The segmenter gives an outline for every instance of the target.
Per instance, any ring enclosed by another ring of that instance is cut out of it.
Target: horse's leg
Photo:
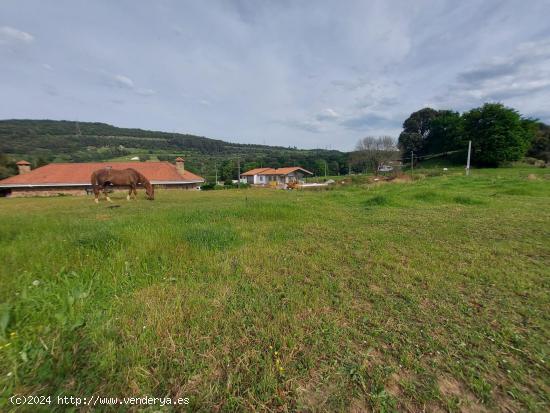
[[[99,202],[99,188],[95,186],[93,187],[94,197],[94,201],[97,205]]]
[[[133,188],[134,200],[137,200],[137,190],[135,185]]]
[[[134,187],[130,186],[129,192],[127,196],[127,201],[130,201],[131,200],[131,196],[133,188]]]
[[[112,203],[113,202],[108,195],[107,190],[107,186],[104,186],[104,194],[106,198],[107,201]]]

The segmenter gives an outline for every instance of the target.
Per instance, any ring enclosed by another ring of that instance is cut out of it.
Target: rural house
[[[305,175],[313,175],[313,173],[301,167],[285,167],[283,168],[255,168],[240,175],[246,179],[247,183],[255,185],[284,185],[293,182],[303,182]]]
[[[177,158],[175,165],[168,162],[106,162],[84,163],[53,163],[31,170],[31,163],[22,160],[17,163],[19,174],[0,181],[0,196],[8,196],[12,197],[27,196],[76,195],[84,195],[90,192],[91,188],[90,178],[93,171],[107,167],[118,169],[133,168],[146,176],[156,188],[179,189],[194,189],[205,180],[201,177],[185,170],[183,158]]]

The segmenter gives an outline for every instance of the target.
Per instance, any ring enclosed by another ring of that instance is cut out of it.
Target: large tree
[[[430,135],[433,120],[439,116],[439,112],[437,110],[430,108],[424,108],[411,114],[403,123],[403,131],[400,135],[398,141],[399,148],[405,153],[407,154],[412,151],[418,154],[424,154],[425,145],[429,135]]]
[[[530,156],[535,158],[544,160],[546,162],[550,162],[550,126],[543,123],[538,123],[538,130],[534,139],[527,153]]]
[[[517,111],[498,103],[486,103],[481,107],[473,109],[463,114],[465,140],[472,140],[472,162],[479,165],[496,166],[506,162],[519,160],[525,154],[536,134],[536,125],[534,121],[522,118]]]
[[[382,163],[399,157],[398,149],[394,138],[387,136],[373,137],[375,136],[368,136],[358,141],[355,152],[351,155],[351,161],[354,165],[358,166],[363,170],[377,171],[378,166]]]
[[[16,164],[16,161],[12,158],[3,153],[0,152],[0,179],[3,179],[13,175],[16,175],[18,171]]]
[[[464,142],[463,120],[458,112],[447,110],[440,110],[437,117],[432,120],[431,125],[430,132],[425,140],[423,149],[426,154],[434,154],[451,151],[464,148],[466,145]]]

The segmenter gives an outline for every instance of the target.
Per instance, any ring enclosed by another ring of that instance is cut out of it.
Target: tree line
[[[143,161],[155,157],[160,160],[173,161],[177,155],[186,157],[186,168],[212,181],[217,177],[220,182],[238,178],[238,164],[241,172],[261,167],[301,166],[318,176],[368,172],[375,171],[381,163],[401,158],[408,160],[412,151],[416,157],[449,152],[448,161],[463,165],[468,141],[472,140],[472,163],[479,166],[498,166],[527,156],[550,162],[550,126],[523,116],[518,111],[497,103],[488,103],[461,114],[455,111],[424,108],[413,113],[403,122],[403,129],[397,140],[388,136],[361,138],[354,151],[347,153],[334,150],[303,150],[278,146],[239,144],[192,135],[122,128],[100,123],[42,120],[0,120],[0,179],[17,173],[15,162],[23,157],[36,167],[52,162],[82,162],[105,161],[135,154]]]
[[[411,152],[418,156],[466,150],[469,141],[473,142],[471,160],[474,165],[495,167],[518,160],[528,155],[548,162],[550,153],[550,127],[533,119],[522,116],[518,111],[498,103],[487,103],[480,107],[474,108],[461,114],[451,110],[437,110],[430,108],[424,108],[411,114],[403,123],[403,129],[398,139],[398,147],[402,152],[404,158],[410,157]],[[463,153],[458,156],[450,156],[448,160],[464,164],[465,155]]]

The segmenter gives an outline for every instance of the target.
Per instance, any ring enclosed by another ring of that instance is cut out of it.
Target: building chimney
[[[19,172],[20,175],[28,173],[31,171],[31,164],[28,162],[24,160],[22,160],[16,163],[16,164],[18,168]]]
[[[179,157],[175,159],[176,164],[176,168],[179,173],[182,174],[185,172],[185,168],[184,166],[185,162],[183,158]]]

